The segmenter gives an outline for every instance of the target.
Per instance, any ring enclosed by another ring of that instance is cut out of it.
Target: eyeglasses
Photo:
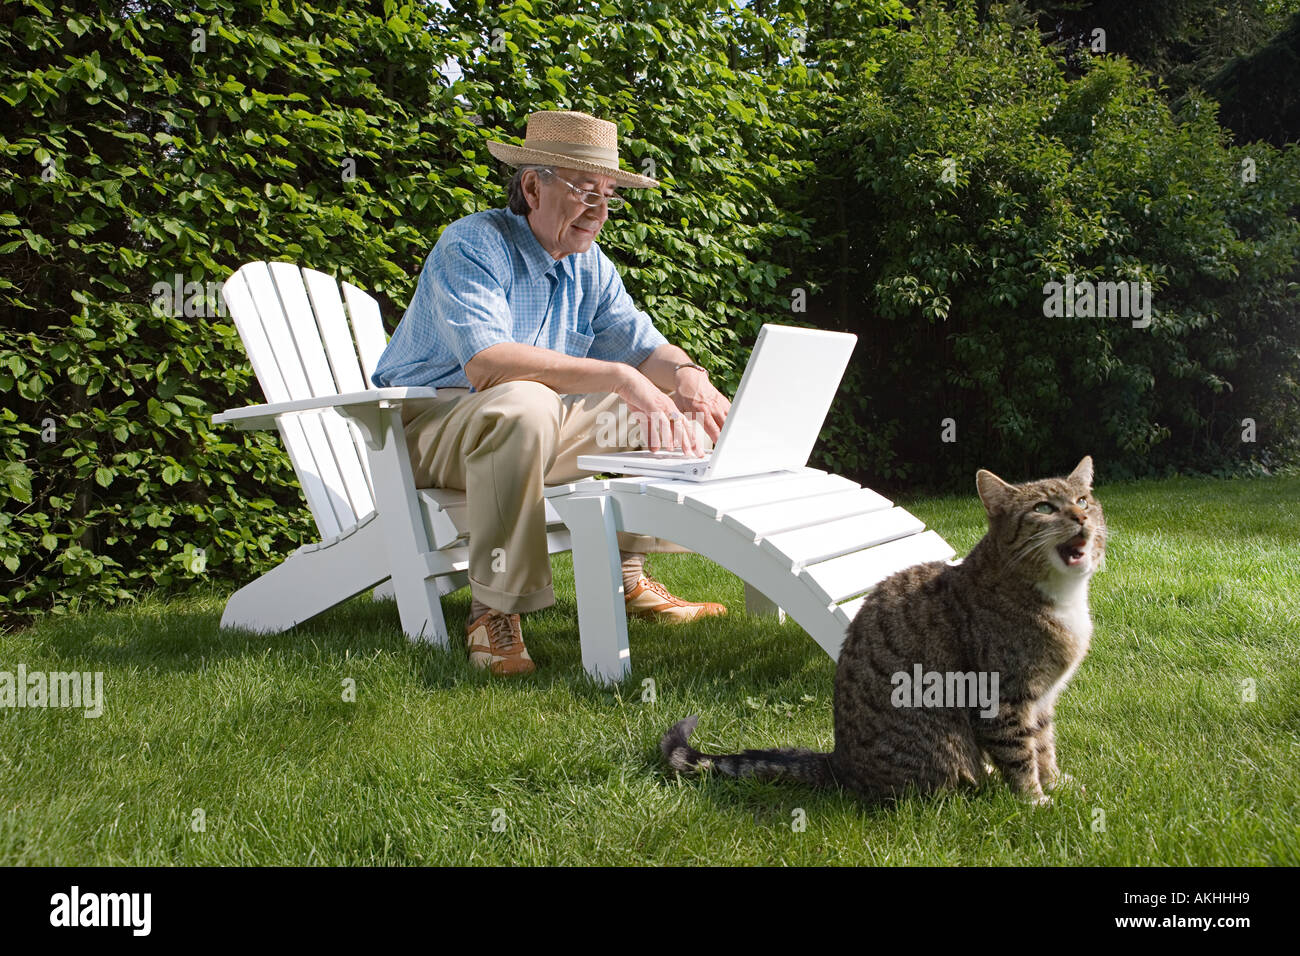
[[[545,169],[544,173],[566,184],[569,188],[579,199],[585,205],[589,207],[596,207],[605,203],[609,211],[616,211],[624,207],[625,199],[617,194],[607,196],[600,192],[584,190],[568,180],[561,177],[551,169]]]

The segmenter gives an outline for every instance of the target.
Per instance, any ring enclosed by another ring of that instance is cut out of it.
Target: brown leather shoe
[[[639,618],[655,620],[664,623],[681,623],[707,616],[724,616],[727,612],[725,605],[709,602],[686,602],[672,595],[663,584],[643,574],[634,588],[625,595],[626,610],[630,614]]]
[[[491,610],[470,623],[466,627],[470,663],[480,669],[488,669],[494,676],[512,676],[529,674],[535,670],[535,666],[523,642],[519,615]]]

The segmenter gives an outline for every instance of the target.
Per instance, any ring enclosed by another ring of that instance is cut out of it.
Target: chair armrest
[[[231,409],[211,416],[213,424],[232,424],[243,430],[247,430],[276,427],[276,418],[282,415],[332,408],[342,412],[357,411],[368,407],[383,408],[399,405],[404,400],[434,398],[438,392],[435,387],[386,387],[370,390]]]

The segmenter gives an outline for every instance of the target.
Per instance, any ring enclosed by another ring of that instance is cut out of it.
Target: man
[[[702,437],[684,424],[697,420],[710,440],[716,439],[731,403],[710,383],[707,372],[655,329],[646,313],[636,309],[612,263],[594,242],[611,209],[623,205],[614,187],[657,188],[656,180],[622,171],[618,163],[616,124],[577,112],[545,111],[530,115],[523,148],[491,141],[489,151],[517,171],[510,186],[509,208],[473,214],[447,226],[426,261],[410,304],[372,376],[376,386],[434,385],[439,397],[403,406],[403,422],[417,485],[466,490],[472,605],[466,630],[471,662],[498,675],[531,673],[535,668],[523,642],[519,614],[554,604],[545,534],[544,486],[583,477],[575,458],[596,451],[678,448],[692,455],[701,452]],[[656,540],[644,536],[620,535],[626,602],[630,614],[677,622],[726,612],[720,604],[682,601],[644,573],[644,555]],[[623,402],[643,428],[623,434],[616,447],[598,447],[597,436],[611,434],[605,426]]]

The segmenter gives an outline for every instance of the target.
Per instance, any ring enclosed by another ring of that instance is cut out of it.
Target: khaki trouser
[[[563,395],[536,381],[511,381],[472,394],[467,388],[440,388],[436,398],[403,403],[402,419],[417,487],[457,488],[466,492],[469,539],[469,577],[472,596],[495,610],[518,613],[541,609],[554,603],[545,527],[544,487],[589,476],[576,467],[577,455],[644,448],[640,428],[611,428],[611,416],[618,416],[621,399],[614,393]],[[646,552],[656,548],[655,537],[619,533],[620,550]]]

